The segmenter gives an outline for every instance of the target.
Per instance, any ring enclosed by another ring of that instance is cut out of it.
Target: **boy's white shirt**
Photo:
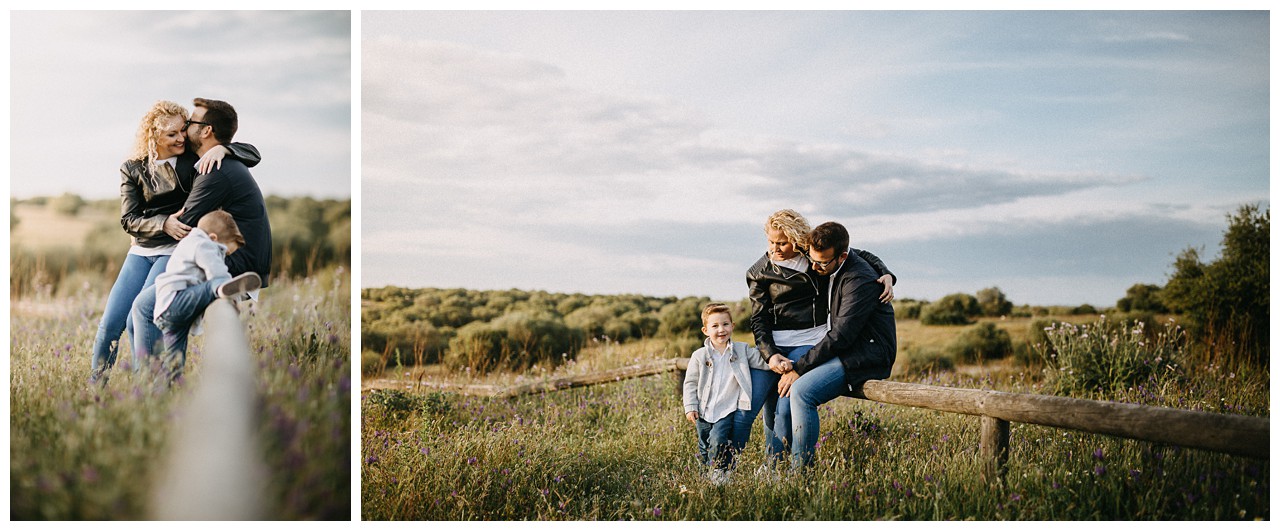
[[[162,314],[170,305],[178,292],[201,282],[220,279],[224,282],[230,280],[231,276],[225,262],[226,246],[210,239],[208,233],[196,226],[178,244],[166,267],[165,272],[158,276],[155,281],[156,303],[153,318]]]
[[[768,366],[757,349],[742,342],[731,342],[730,350],[717,366],[714,358],[715,350],[708,338],[702,347],[691,355],[683,384],[683,400],[685,412],[696,411],[702,419],[708,422],[714,422],[737,409],[749,410],[751,406],[751,384],[750,369],[768,370]],[[715,367],[727,367],[731,376],[729,389],[715,389],[714,372]],[[713,394],[718,394],[737,407],[721,412],[716,411]],[[713,413],[723,413],[719,418],[712,418]],[[728,392],[736,386],[736,394]]]

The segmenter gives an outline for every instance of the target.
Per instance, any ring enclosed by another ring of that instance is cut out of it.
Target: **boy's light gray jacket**
[[[159,317],[175,298],[175,294],[192,286],[206,281],[217,280],[219,285],[232,278],[224,261],[227,247],[221,243],[211,240],[206,232],[198,227],[193,227],[186,237],[179,242],[169,260],[165,272],[155,278],[156,302],[154,316]]]
[[[712,351],[710,339],[704,340],[704,346],[693,353],[690,359],[683,384],[683,400],[685,413],[695,411],[702,415],[701,405],[707,403],[711,393],[712,381],[709,364]],[[732,374],[739,386],[738,408],[746,410],[751,409],[751,395],[752,391],[750,369],[770,370],[768,366],[758,350],[742,342],[733,342],[729,358]]]

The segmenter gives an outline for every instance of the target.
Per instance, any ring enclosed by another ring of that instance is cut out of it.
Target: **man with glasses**
[[[229,159],[209,173],[197,176],[178,221],[193,226],[204,215],[214,210],[222,209],[231,214],[245,239],[245,246],[225,258],[228,269],[233,276],[252,271],[262,278],[262,287],[267,287],[271,258],[271,241],[270,226],[264,200],[258,185],[245,165]],[[238,115],[231,105],[223,101],[195,98],[193,112],[185,125],[188,147],[199,155],[218,145],[229,144],[238,128]]]
[[[880,301],[882,289],[876,272],[864,259],[850,252],[848,231],[840,223],[828,222],[813,229],[809,235],[809,258],[815,271],[829,283],[829,330],[822,340],[797,361],[781,376],[779,384],[779,412],[783,414],[783,401],[787,401],[790,419],[792,463],[795,468],[806,468],[812,463],[819,434],[818,406],[843,395],[850,396],[867,380],[888,378],[896,357],[896,325],[892,305]]]

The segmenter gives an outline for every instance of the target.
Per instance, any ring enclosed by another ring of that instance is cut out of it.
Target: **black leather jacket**
[[[163,231],[163,225],[168,216],[181,209],[191,191],[195,175],[194,165],[199,158],[190,150],[186,150],[177,160],[177,182],[152,174],[147,167],[146,160],[128,160],[120,167],[121,177],[121,223],[123,230],[134,238],[135,244],[144,247],[155,247],[176,243],[174,239]],[[249,167],[255,166],[261,159],[258,150],[250,144],[232,143],[226,146],[230,152],[227,156],[239,160]]]
[[[752,307],[750,325],[757,347],[766,359],[779,352],[773,338],[773,330],[801,330],[815,327],[826,322],[828,314],[828,280],[810,269],[805,272],[799,272],[773,264],[766,252],[759,260],[748,269],[746,276]],[[850,248],[850,252],[866,260],[879,276],[891,275],[896,285],[896,277],[879,258],[868,251]]]

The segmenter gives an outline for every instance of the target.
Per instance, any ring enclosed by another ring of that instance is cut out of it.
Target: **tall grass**
[[[104,389],[87,385],[89,353],[105,298],[105,286],[86,282],[87,289],[75,295],[14,300],[11,307],[10,435],[11,519],[144,519],[149,490],[167,443],[170,414],[183,397],[184,386],[157,392],[149,378],[118,366]],[[262,300],[243,315],[254,360],[261,406],[259,432],[271,480],[266,489],[273,516],[283,519],[348,519],[350,515],[350,274],[340,267],[305,278],[274,280],[271,287],[262,291]],[[187,368],[187,383],[200,378],[203,337],[192,337]]]
[[[1059,520],[1270,519],[1268,462],[1026,424],[1013,424],[1008,472],[1002,484],[988,485],[979,480],[978,420],[972,417],[842,398],[821,407],[822,433],[814,469],[772,481],[753,473],[764,460],[758,425],[730,484],[713,487],[695,461],[695,431],[682,416],[676,385],[668,374],[580,389],[508,399],[477,398],[441,393],[405,399],[374,390],[361,399],[362,518],[366,519],[701,520],[945,520],[962,519]],[[1209,387],[1243,389],[1210,394],[1210,401],[1230,396],[1233,411],[1265,415],[1269,407],[1267,374],[1231,374],[1212,365],[1162,387],[1126,398],[1147,403],[1182,403],[1189,409],[1212,409],[1198,399]],[[929,372],[915,379],[926,384],[1040,393],[1048,390],[1035,370],[973,377],[947,372]],[[624,344],[599,351],[620,361],[646,357]],[[577,363],[589,364],[596,353],[583,351]]]

